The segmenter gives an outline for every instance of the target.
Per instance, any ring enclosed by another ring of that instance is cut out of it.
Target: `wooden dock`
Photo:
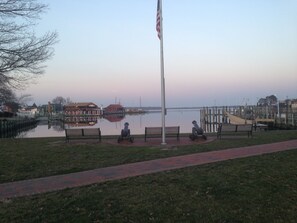
[[[203,129],[207,132],[216,132],[218,127],[220,123],[241,124],[256,124],[261,123],[270,125],[274,125],[276,123],[282,120],[278,120],[277,108],[274,106],[258,107],[260,106],[249,106],[224,106],[204,107],[200,109],[200,122]]]

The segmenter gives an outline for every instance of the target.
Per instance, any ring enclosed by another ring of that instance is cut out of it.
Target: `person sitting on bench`
[[[196,136],[197,135],[203,135],[204,132],[202,128],[198,125],[196,120],[195,120],[193,121],[192,122],[192,123],[194,127],[192,129],[192,134]]]
[[[197,139],[198,139],[199,136],[201,136],[205,141],[207,138],[205,134],[204,135],[204,130],[200,127],[199,126],[196,121],[195,119],[194,121],[192,121],[193,126],[192,130],[192,134],[189,135],[189,138],[193,141]]]
[[[130,134],[129,124],[127,121],[124,125],[124,129],[121,130],[121,137],[120,135],[118,139],[118,143],[119,143],[124,140],[127,140],[131,142],[132,144],[134,140],[134,139]]]
[[[129,124],[127,121],[124,125],[124,129],[121,130],[121,136],[124,137],[130,137],[130,133]]]

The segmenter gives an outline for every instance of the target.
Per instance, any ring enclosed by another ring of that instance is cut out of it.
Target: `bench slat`
[[[146,134],[162,134],[162,128],[160,127],[146,127],[145,130]]]
[[[153,138],[162,137],[162,127],[145,127],[145,142],[147,138]],[[178,141],[179,139],[179,135],[180,127],[178,126],[167,126],[169,127],[165,127],[165,132],[166,136],[171,137],[177,137]]]
[[[82,134],[82,129],[65,129],[67,137],[68,136],[81,136]]]
[[[221,127],[221,131],[228,132],[235,132],[236,130],[236,125],[226,124],[228,125],[224,124],[226,125],[223,124]]]
[[[248,134],[248,138],[251,134],[252,137],[252,124],[241,124],[237,125],[231,124],[220,124],[217,133],[217,138],[221,138],[222,134],[223,133],[227,133],[231,134],[233,132],[235,133],[233,134],[245,132]]]
[[[179,133],[179,127],[165,127],[165,131],[167,135],[167,133],[172,133],[176,134]]]
[[[84,135],[92,136],[93,135],[99,135],[100,132],[98,130],[100,129],[89,128],[85,128],[87,129],[83,129],[84,133]]]
[[[252,125],[246,124],[248,125],[237,125],[237,132],[244,131],[252,131]]]

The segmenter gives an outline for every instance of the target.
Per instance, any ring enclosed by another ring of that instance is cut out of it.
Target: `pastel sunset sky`
[[[163,0],[163,15],[166,103],[166,107],[183,106],[240,105],[244,103],[255,104],[259,98],[274,94],[280,99],[297,98],[297,0]],[[56,30],[59,35],[59,41],[55,46],[55,55],[47,64],[46,73],[34,84],[20,94],[28,93],[32,95],[37,105],[45,104],[57,96],[70,97],[73,102],[91,102],[105,106],[119,101],[123,106],[138,106],[141,100],[142,106],[161,106],[160,45],[156,30],[156,14],[157,0],[40,0],[49,5],[49,10],[41,16],[35,31],[37,35]]]

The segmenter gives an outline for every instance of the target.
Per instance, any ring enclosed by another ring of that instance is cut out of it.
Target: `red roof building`
[[[104,114],[121,114],[125,113],[125,110],[123,106],[119,104],[110,104],[108,107],[104,108]]]

